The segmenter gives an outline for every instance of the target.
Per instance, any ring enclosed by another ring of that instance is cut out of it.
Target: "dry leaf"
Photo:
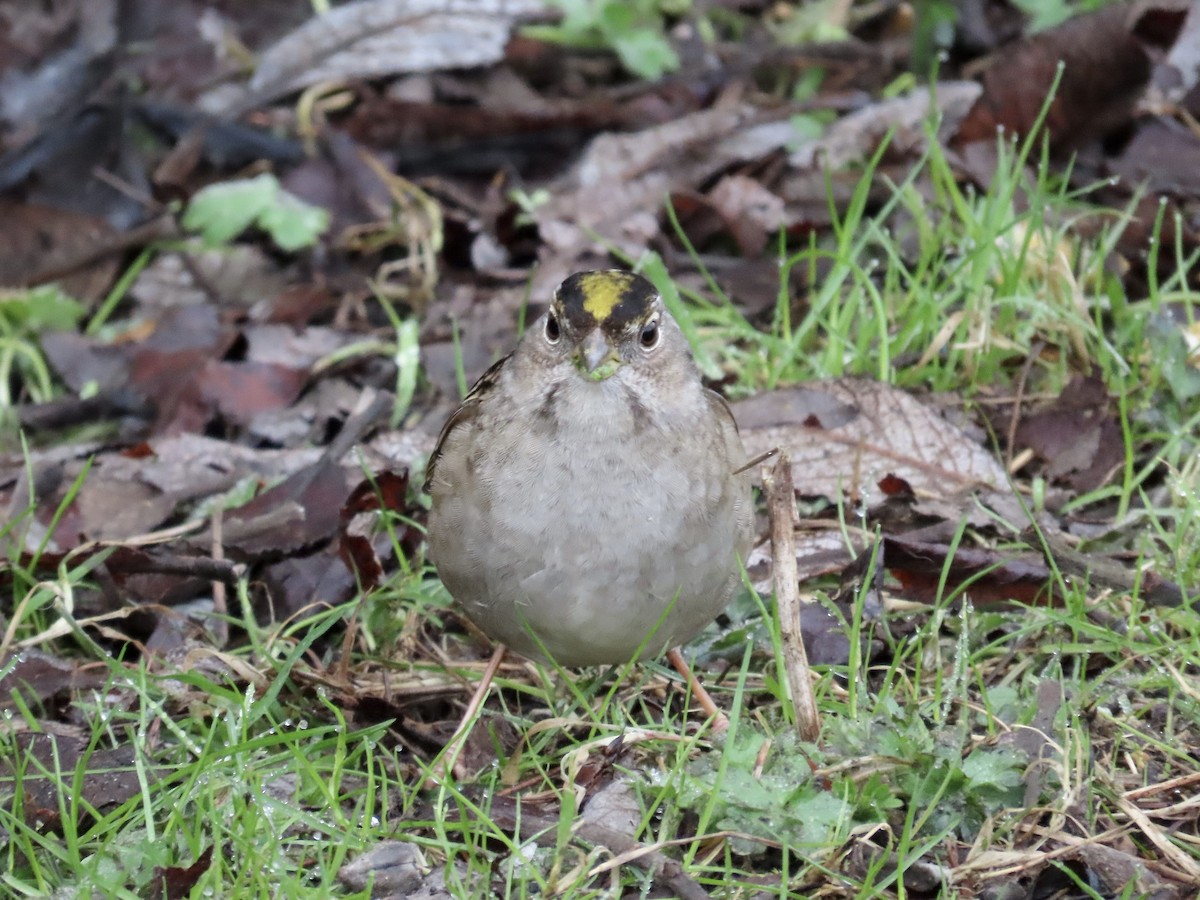
[[[501,59],[515,19],[545,12],[545,6],[538,0],[362,0],[333,8],[326,14],[313,18],[266,50],[247,89],[260,102],[324,81],[373,78],[396,73],[430,71],[481,66]],[[242,99],[224,91],[208,95],[204,105],[213,112],[235,108]]]
[[[1057,82],[1056,92],[1044,121],[1055,148],[1075,147],[1128,121],[1133,104],[1143,92],[1151,74],[1151,60],[1145,44],[1132,33],[1130,7],[1121,3],[1069,20],[1056,27],[1028,37],[998,52],[983,77],[983,93],[959,126],[956,140],[960,145],[977,141],[994,142],[997,128],[1024,136],[1038,120],[1047,95]]]
[[[751,257],[758,256],[766,247],[770,238],[788,223],[784,201],[759,181],[746,175],[733,174],[723,177],[709,192],[709,199],[734,238],[743,256]]]
[[[537,209],[535,217],[542,238],[556,254],[572,260],[598,236],[638,253],[658,231],[657,217],[668,191],[691,186],[716,171],[709,151],[715,141],[733,132],[745,119],[745,110],[717,107],[631,134],[604,134],[593,140],[569,178],[554,190],[554,199]]]
[[[918,496],[945,497],[975,485],[1007,489],[1006,473],[993,454],[911,395],[885,384],[871,380],[847,378],[771,392],[735,404],[734,409],[748,454],[752,457],[779,446],[791,454],[797,491],[802,495],[850,498],[873,506],[885,497],[879,483],[890,474],[906,480]]]
[[[817,166],[837,170],[849,164],[857,164],[870,155],[883,139],[890,134],[891,147],[902,152],[917,151],[924,146],[926,138],[925,127],[935,103],[943,134],[962,119],[983,91],[978,84],[970,81],[939,82],[935,93],[925,88],[917,89],[905,95],[873,103],[836,121],[823,135],[800,146],[789,158],[795,168],[809,169]]]

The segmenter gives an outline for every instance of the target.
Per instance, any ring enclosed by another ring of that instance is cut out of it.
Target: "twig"
[[[143,574],[177,575],[221,582],[228,585],[236,585],[237,581],[246,574],[247,567],[229,560],[169,553],[145,552],[112,556],[105,562],[109,572],[128,575]],[[98,550],[112,545],[97,545]]]
[[[820,733],[820,721],[812,689],[812,680],[802,637],[794,529],[795,513],[794,485],[789,453],[782,451],[766,480],[766,487],[772,549],[773,582],[779,614],[785,671],[790,689],[798,733],[803,741],[816,741]]]
[[[102,243],[83,248],[80,252],[65,256],[24,279],[25,285],[32,286],[59,279],[109,256],[135,248],[141,248],[156,241],[173,239],[182,235],[172,217],[164,214],[126,232],[116,235]]]
[[[228,641],[229,631],[228,624],[227,585],[222,581],[217,579],[212,582],[213,596],[213,634],[215,643],[218,648],[224,647]],[[214,562],[224,561],[223,526],[223,508],[216,504],[211,521],[211,556]]]
[[[32,431],[42,431],[129,415],[148,420],[154,416],[153,404],[126,388],[101,392],[89,398],[69,396],[41,403],[24,405],[18,408],[19,419],[23,428]]]
[[[1028,378],[1033,365],[1044,347],[1044,342],[1037,340],[1030,350],[1020,372],[1017,384],[1017,392],[1013,402],[1006,434],[1007,444],[1005,451],[1005,461],[1006,471],[1013,474],[1013,454],[1017,430],[1020,423],[1021,412],[1028,384]]]

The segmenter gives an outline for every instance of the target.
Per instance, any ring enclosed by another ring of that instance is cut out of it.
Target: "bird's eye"
[[[660,333],[659,324],[657,319],[652,319],[643,326],[639,337],[642,347],[648,350],[652,349],[658,345],[660,338]]]
[[[559,322],[555,314],[551,312],[548,314],[545,325],[545,336],[547,341],[551,344],[557,344],[561,336],[561,330]]]

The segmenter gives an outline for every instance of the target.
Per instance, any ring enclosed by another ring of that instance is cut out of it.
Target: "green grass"
[[[73,328],[85,313],[81,305],[53,284],[29,289],[12,290],[0,289],[0,431],[15,432],[14,405],[22,398],[12,395],[12,385],[20,380],[29,399],[39,402],[51,399],[55,390],[48,364],[36,341],[37,335],[48,330]],[[0,442],[0,450],[8,442]]]
[[[245,585],[232,618],[248,639],[225,655],[202,649],[164,664],[115,660],[74,619],[69,597],[93,566],[64,563],[55,582],[39,580],[30,561],[9,566],[14,595],[8,642],[63,626],[49,648],[102,665],[104,688],[75,695],[71,711],[85,753],[77,765],[43,767],[16,744],[22,727],[35,728],[46,713],[30,703],[11,712],[0,753],[21,775],[3,777],[4,891],[12,896],[155,897],[162,867],[186,867],[211,849],[196,897],[369,896],[338,886],[338,867],[386,839],[411,840],[454,897],[608,897],[649,892],[653,879],[635,864],[592,876],[610,857],[573,836],[582,816],[573,773],[600,760],[616,735],[649,731],[608,760],[639,798],[639,839],[683,860],[693,879],[720,896],[747,896],[765,885],[779,897],[803,897],[832,882],[844,898],[908,896],[900,874],[917,860],[967,859],[978,850],[1027,848],[1030,828],[1098,834],[1125,820],[1123,792],[1194,771],[1200,712],[1194,681],[1200,626],[1193,611],[1149,608],[1138,592],[1102,592],[1079,578],[1061,582],[1059,605],[1024,609],[973,608],[947,585],[933,605],[896,609],[870,628],[876,656],[856,645],[849,664],[821,669],[816,691],[825,727],[819,745],[793,739],[772,607],[743,599],[731,610],[731,633],[765,635],[755,647],[732,638],[723,676],[711,665],[708,682],[734,722],[724,739],[696,729],[677,679],[657,664],[568,676],[540,667],[507,669],[477,727],[497,757],[469,782],[426,787],[431,742],[397,741],[390,714],[374,722],[354,709],[356,697],[386,698],[416,722],[451,718],[456,708],[436,698],[477,678],[470,641],[455,628],[447,594],[423,559],[413,558],[381,590],[350,605],[270,628],[257,625]],[[1196,308],[1180,277],[1131,299],[1103,262],[1127,216],[1123,210],[1094,212],[1043,164],[1028,178],[1023,167],[1040,145],[1005,146],[994,190],[982,195],[959,187],[937,145],[878,209],[867,202],[880,157],[866,163],[860,187],[828,240],[780,249],[781,271],[826,272],[798,305],[782,290],[769,328],[757,328],[717,288],[670,299],[708,371],[731,375],[733,396],[842,374],[868,375],[909,388],[959,392],[967,402],[1013,389],[1025,360],[1040,349],[1030,380],[1052,395],[1078,370],[1094,367],[1121,404],[1127,460],[1113,484],[1071,501],[1067,511],[1100,514],[1113,524],[1092,546],[1130,550],[1191,590],[1200,580],[1200,418],[1158,318],[1167,301]],[[84,788],[107,777],[91,762],[124,752],[133,787],[110,804]],[[517,793],[547,827],[535,834],[507,828]],[[33,810],[25,797],[40,775],[60,785],[52,808]],[[1034,721],[1044,732],[1039,763],[1015,739]],[[1197,845],[1160,823],[1162,838],[1194,861]],[[337,662],[343,630],[353,621],[357,640],[346,669]],[[1085,212],[1106,224],[1087,241],[1073,227]],[[1162,857],[1162,849],[1135,828],[1129,839],[1144,855]],[[452,663],[445,667],[424,648],[444,645]],[[660,283],[666,271],[650,257],[641,266]],[[1034,765],[1041,772],[1033,797],[1024,795]],[[22,525],[14,520],[0,537],[13,544]],[[953,898],[964,886],[947,883],[934,895]],[[412,351],[412,333],[393,349]],[[864,597],[850,614],[861,625]]]
[[[1073,235],[1073,225],[1086,209],[1081,196],[1071,194],[1043,160],[1032,181],[1022,168],[1037,145],[1032,137],[1017,148],[1001,143],[999,167],[990,192],[979,193],[958,184],[938,143],[931,140],[926,158],[892,189],[891,197],[879,210],[868,209],[869,194],[884,148],[869,162],[846,210],[832,210],[835,220],[831,242],[797,250],[781,248],[780,271],[806,274],[806,310],[799,319],[782,288],[770,329],[763,332],[745,320],[713,280],[708,293],[688,296],[698,306],[691,319],[706,332],[705,351],[721,355],[723,367],[735,377],[734,393],[748,394],[810,379],[857,373],[905,386],[965,392],[1008,386],[1017,366],[1040,340],[1066,351],[1042,366],[1050,387],[1061,387],[1072,368],[1096,365],[1115,389],[1132,387],[1136,374],[1125,352],[1140,345],[1147,317],[1159,310],[1156,298],[1137,304],[1107,299],[1122,288],[1104,269],[1105,254],[1127,219],[1120,211],[1087,211],[1106,224],[1099,238],[1086,243]],[[916,186],[921,175],[936,194],[931,198]],[[828,265],[818,281],[817,260]]]

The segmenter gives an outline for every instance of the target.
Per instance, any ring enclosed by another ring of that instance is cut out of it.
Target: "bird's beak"
[[[601,329],[595,328],[583,341],[576,351],[576,360],[581,372],[591,380],[602,381],[611,376],[622,363],[620,356],[610,344]]]

